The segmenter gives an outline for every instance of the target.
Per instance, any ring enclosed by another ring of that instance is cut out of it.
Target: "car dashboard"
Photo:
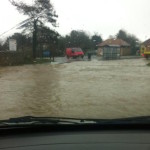
[[[126,129],[126,130],[121,129],[113,130],[112,129],[106,130],[99,129],[91,130],[72,130],[68,129],[62,130],[53,130],[53,128],[50,132],[50,130],[39,132],[33,132],[33,129],[28,132],[24,133],[20,132],[11,134],[4,134],[0,136],[0,149],[11,150],[11,149],[16,150],[70,150],[92,150],[90,149],[98,150],[102,149],[103,150],[134,150],[132,149],[141,150],[146,150],[150,149],[150,131],[148,130],[137,129],[135,130],[131,130]]]

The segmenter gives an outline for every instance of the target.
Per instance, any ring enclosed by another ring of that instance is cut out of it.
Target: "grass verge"
[[[150,63],[148,63],[147,66],[150,66]]]

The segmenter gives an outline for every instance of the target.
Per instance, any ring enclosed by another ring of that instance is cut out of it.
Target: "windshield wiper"
[[[131,117],[127,118],[115,119],[96,119],[92,121],[95,121],[96,123],[105,124],[115,124],[119,125],[124,124],[150,124],[150,116],[141,116],[137,117]]]
[[[7,125],[43,125],[58,124],[76,124],[95,123],[95,121],[89,120],[84,121],[80,119],[65,118],[53,117],[38,117],[28,116],[24,116],[26,117],[12,118],[11,118],[7,120],[1,120],[0,122],[0,126]]]
[[[1,120],[0,123],[0,127],[3,126],[9,126],[26,125],[51,125],[70,124],[74,125],[75,124],[79,125],[86,124],[90,124],[107,125],[124,125],[141,124],[150,124],[150,116],[133,117],[129,118],[113,119],[82,119],[68,118],[50,117],[41,117],[25,116],[26,117],[12,118],[11,118],[7,120]]]

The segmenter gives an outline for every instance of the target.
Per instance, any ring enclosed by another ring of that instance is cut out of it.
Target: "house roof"
[[[150,46],[150,39],[146,40],[146,41],[141,44],[145,46]]]
[[[121,47],[122,46],[131,46],[129,44],[121,39],[109,39],[105,41],[104,41],[96,46],[101,47],[114,45],[119,46]]]

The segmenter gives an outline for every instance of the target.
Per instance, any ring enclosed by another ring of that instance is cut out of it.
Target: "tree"
[[[3,47],[2,41],[0,41],[0,51],[3,51],[4,50]]]
[[[39,42],[42,46],[45,45],[46,45],[47,49],[49,49],[52,57],[53,57],[53,61],[54,61],[54,57],[57,55],[58,51],[58,38],[60,37],[59,33],[53,30],[52,30],[49,28],[45,26],[40,26],[38,29],[38,40],[37,38],[38,44]]]
[[[58,39],[58,50],[60,55],[64,55],[65,54],[66,42],[66,38],[62,36],[61,35]]]
[[[17,43],[17,49],[21,51],[23,50],[23,47],[31,47],[31,43],[32,45],[31,41],[31,37],[29,37],[20,33],[14,33],[13,35],[8,38],[12,39],[16,39]]]
[[[125,41],[130,44],[131,50],[131,54],[134,55],[135,55],[137,50],[139,50],[140,41],[139,40],[135,35],[129,34],[125,31],[123,30],[119,30],[119,31],[116,36],[116,37],[121,39]]]
[[[27,4],[21,1],[17,2],[14,0],[9,0],[13,6],[15,6],[19,12],[23,14],[23,15],[27,15],[29,18],[21,23],[21,28],[29,29],[33,30],[33,58],[36,58],[36,54],[37,40],[37,28],[38,24],[42,24],[46,22],[48,22],[52,24],[55,28],[57,26],[56,23],[56,18],[59,16],[57,16],[51,3],[50,4],[50,0],[34,0],[34,4],[32,5]]]
[[[122,30],[119,30],[119,31],[116,36],[117,36],[117,38],[121,39],[126,41],[128,39],[128,35],[127,35],[126,31]]]
[[[140,48],[140,42],[138,38],[134,35],[128,35],[128,37],[126,41],[130,44],[132,55],[135,55],[138,49],[139,51]]]
[[[117,38],[113,35],[108,35],[110,36],[107,38],[112,39]]]
[[[95,50],[96,48],[97,50],[97,45],[103,41],[101,36],[96,34],[92,36],[91,41],[91,48]]]
[[[62,56],[65,52],[65,49],[68,47],[78,47],[82,48],[84,52],[85,52],[97,49],[97,46],[96,45],[102,42],[102,40],[101,36],[95,33],[91,38],[86,32],[79,30],[72,30],[69,35],[64,36],[60,36],[58,40],[58,48],[61,52]]]
[[[7,38],[3,45],[2,46],[3,50],[8,50],[9,48],[9,39],[15,39],[17,42],[17,50],[19,51],[23,51],[23,47],[31,47],[32,44],[31,37],[29,37],[26,35],[24,35],[20,33],[15,33],[11,36],[7,37]]]
[[[84,51],[88,51],[86,50],[90,49],[90,42],[91,44],[90,38],[87,34],[87,33],[83,31],[79,31],[73,30],[74,31],[70,31],[72,32],[64,38],[66,38],[66,43],[65,47],[79,47],[83,49]]]

